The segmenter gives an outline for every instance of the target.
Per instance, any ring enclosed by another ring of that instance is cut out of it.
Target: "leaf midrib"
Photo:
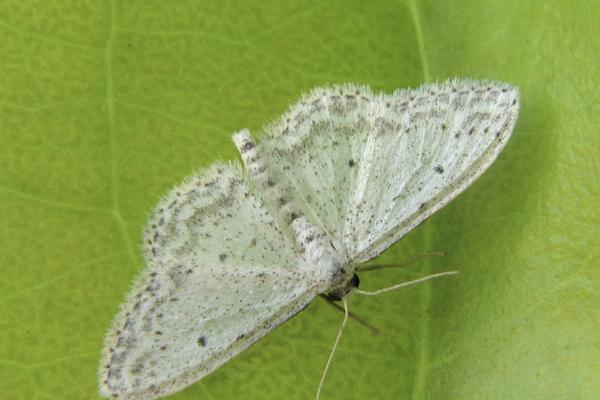
[[[419,307],[420,312],[417,343],[418,347],[416,354],[414,379],[411,399],[416,400],[424,398],[424,393],[427,380],[427,367],[429,355],[429,316],[428,309],[431,302],[431,292],[430,283],[426,282],[421,287]],[[430,77],[429,66],[426,54],[424,41],[420,18],[415,0],[411,0],[407,5],[414,26],[419,56],[423,73],[423,82],[430,82]],[[423,237],[426,249],[432,249],[433,235],[431,225],[425,226]],[[429,261],[424,269],[427,274],[430,270],[430,264]]]

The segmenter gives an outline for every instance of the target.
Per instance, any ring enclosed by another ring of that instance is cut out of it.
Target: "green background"
[[[373,289],[443,270],[459,270],[461,274],[372,298],[350,296],[350,308],[387,333],[379,336],[350,320],[322,394],[324,399],[589,399],[600,393],[600,294],[599,290],[600,206],[599,58],[600,8],[597,1],[276,1],[7,1],[0,8],[0,397],[8,399],[96,399],[96,368],[104,333],[142,263],[139,249],[141,232],[148,214],[162,194],[191,172],[218,159],[238,157],[229,134],[246,126],[254,132],[284,111],[303,91],[320,84],[353,81],[386,91],[457,76],[503,80],[521,87],[522,109],[513,138],[496,163],[472,188],[382,256],[384,262],[397,262],[424,251],[447,251],[447,257],[429,259],[405,269],[362,274],[362,288]],[[319,299],[305,311],[216,372],[172,398],[177,399],[312,399],[342,316]]]

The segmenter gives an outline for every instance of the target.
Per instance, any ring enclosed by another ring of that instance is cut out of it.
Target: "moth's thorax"
[[[305,216],[301,216],[291,222],[291,226],[300,251],[303,253],[303,258],[305,263],[304,267],[309,274],[314,277],[318,293],[328,293],[337,287],[345,285],[353,276],[354,269],[349,266],[343,256],[344,252],[340,245],[335,246],[325,233],[308,221]]]

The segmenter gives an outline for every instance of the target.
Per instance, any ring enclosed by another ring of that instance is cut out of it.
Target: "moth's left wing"
[[[151,399],[177,391],[211,372],[301,310],[312,300],[316,292],[312,279],[299,265],[302,261],[295,253],[292,244],[279,228],[261,201],[253,192],[238,166],[217,164],[177,187],[160,202],[151,219],[145,236],[146,266],[123,306],[107,336],[99,372],[101,394],[107,397],[129,399]]]

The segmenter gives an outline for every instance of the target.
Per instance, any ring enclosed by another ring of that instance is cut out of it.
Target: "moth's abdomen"
[[[291,227],[296,241],[303,254],[304,264],[298,267],[305,269],[307,273],[314,277],[317,287],[318,293],[326,293],[346,280],[348,273],[343,262],[327,236],[312,224],[303,215],[291,223]]]

